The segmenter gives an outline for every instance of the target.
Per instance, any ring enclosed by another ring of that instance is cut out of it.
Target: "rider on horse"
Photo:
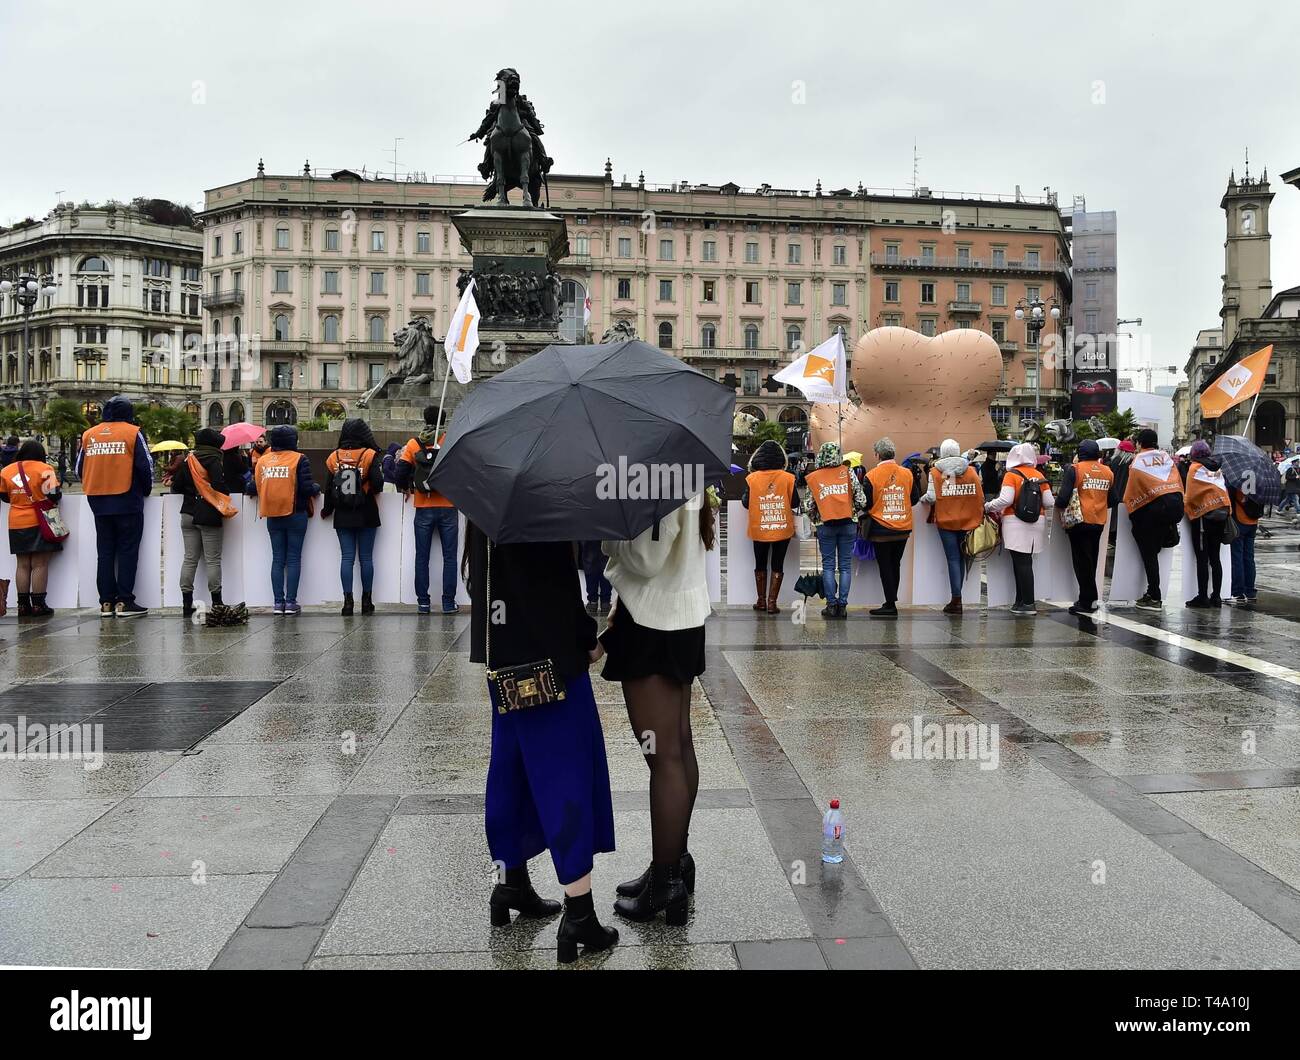
[[[520,121],[528,131],[532,145],[533,167],[543,174],[549,173],[554,161],[546,155],[541,139],[544,128],[528,98],[519,92],[520,76],[512,67],[498,71],[497,80],[504,90],[505,100],[515,103]],[[478,129],[470,136],[470,140],[485,140],[484,158],[478,169],[482,177],[491,181],[483,199],[488,201],[498,190],[497,183],[507,175],[496,174],[490,141],[491,133],[496,127],[499,112],[504,104],[500,99],[490,104]]]

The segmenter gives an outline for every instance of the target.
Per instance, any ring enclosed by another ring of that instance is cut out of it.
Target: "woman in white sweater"
[[[610,558],[605,573],[618,597],[601,641],[609,657],[602,676],[622,683],[631,725],[650,769],[652,864],[639,878],[619,884],[615,912],[629,919],[645,922],[664,909],[668,924],[679,925],[686,923],[688,894],[694,891],[695,865],[687,849],[689,825],[700,778],[690,727],[691,690],[694,679],[704,671],[705,622],[711,610],[705,571],[705,552],[715,546],[715,502],[711,493],[698,496],[631,541],[604,541],[601,548]]]

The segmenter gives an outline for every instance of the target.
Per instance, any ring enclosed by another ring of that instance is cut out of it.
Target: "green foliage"
[[[323,416],[320,416],[300,421],[297,426],[300,431],[329,431],[329,419]]]
[[[40,429],[48,436],[58,438],[66,444],[82,434],[90,425],[79,403],[74,400],[63,398],[49,400],[40,419]]]
[[[23,436],[31,434],[34,428],[34,418],[31,413],[12,408],[5,407],[0,409],[0,435],[7,437],[11,435]]]
[[[193,434],[200,427],[197,418],[186,411],[169,406],[154,405],[136,408],[135,419],[144,432],[151,444],[168,440],[175,440],[191,446]]]
[[[1122,411],[1118,409],[1099,417],[1108,432],[1108,436],[1122,440],[1130,438],[1141,428],[1131,408]]]
[[[787,441],[787,429],[784,424],[773,420],[763,420],[756,425],[748,437],[755,447],[767,440],[774,440],[784,447]]]

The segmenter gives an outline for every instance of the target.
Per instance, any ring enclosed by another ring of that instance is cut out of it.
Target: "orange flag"
[[[1217,378],[1200,396],[1201,413],[1204,418],[1217,418],[1230,408],[1255,396],[1262,388],[1274,347],[1270,345],[1242,359]]]

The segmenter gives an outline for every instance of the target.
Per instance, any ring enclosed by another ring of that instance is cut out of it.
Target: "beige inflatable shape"
[[[997,437],[988,409],[1000,383],[1002,367],[1001,349],[989,334],[975,329],[953,329],[932,338],[902,327],[879,327],[864,334],[853,351],[851,377],[861,405],[843,405],[843,451],[860,451],[868,468],[876,464],[872,445],[885,435],[894,441],[899,459],[937,445],[948,436],[956,439],[964,450]],[[813,405],[810,420],[814,452],[823,442],[839,440],[836,405]]]

